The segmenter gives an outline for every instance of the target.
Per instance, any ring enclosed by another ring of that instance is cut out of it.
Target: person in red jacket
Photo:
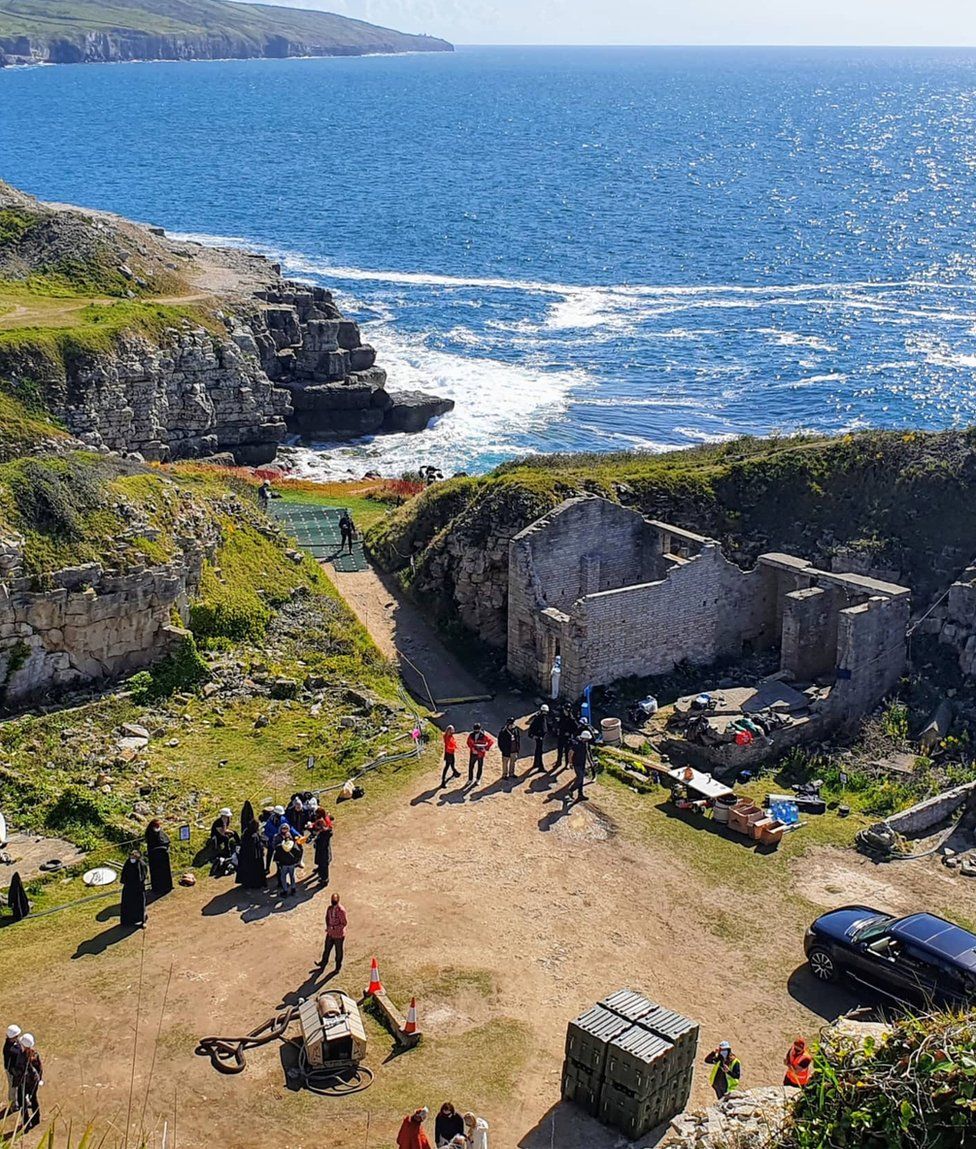
[[[485,756],[494,745],[494,739],[479,723],[475,723],[467,740],[469,751],[468,784],[481,781]]]
[[[423,1124],[428,1115],[428,1109],[423,1107],[404,1119],[397,1137],[397,1149],[431,1149],[431,1144],[427,1135],[423,1128]]]
[[[452,771],[451,778],[460,778],[460,773],[456,767],[456,760],[457,742],[454,725],[448,725],[443,733],[444,751],[444,765],[442,773],[441,788],[446,786],[448,779],[448,771]]]

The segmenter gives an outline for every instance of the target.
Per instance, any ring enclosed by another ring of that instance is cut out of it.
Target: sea
[[[201,241],[252,247],[281,260],[288,274],[330,287],[376,348],[392,389],[422,389],[453,398],[457,407],[424,432],[297,448],[287,455],[301,473],[324,477],[376,471],[396,475],[425,464],[477,473],[515,456],[557,451],[666,450],[749,434],[850,431],[867,427],[948,428],[976,422],[976,52],[959,50],[845,49],[472,47],[441,55],[71,66],[0,70],[0,177],[42,198],[116,211]]]

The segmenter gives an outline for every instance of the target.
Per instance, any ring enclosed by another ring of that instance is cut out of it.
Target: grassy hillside
[[[458,479],[437,485],[371,531],[367,542],[387,570],[398,571],[424,607],[448,622],[457,616],[454,579],[458,558],[477,551],[485,553],[487,581],[507,584],[507,539],[564,499],[587,491],[622,502],[652,516],[719,538],[731,558],[746,566],[764,551],[781,549],[829,566],[840,551],[852,552],[875,569],[898,572],[922,603],[954,577],[976,552],[976,430],[932,434],[909,432],[865,432],[835,437],[745,438],[718,445],[662,454],[556,455],[506,463],[487,477]]]
[[[451,50],[447,43],[430,37],[409,35],[330,13],[212,0],[108,0],[107,4],[92,0],[4,0],[0,6],[0,37],[27,36],[41,41],[60,38],[77,41],[89,33],[118,34],[133,33],[156,36],[200,37],[238,41],[255,55],[301,54],[297,49],[303,46],[313,54],[349,54],[386,51]],[[296,45],[296,51],[283,50],[281,39]]]

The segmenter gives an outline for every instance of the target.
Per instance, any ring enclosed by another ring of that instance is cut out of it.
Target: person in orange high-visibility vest
[[[784,1060],[786,1071],[784,1077],[784,1085],[802,1088],[810,1082],[813,1071],[813,1059],[803,1038],[797,1038],[788,1051]]]

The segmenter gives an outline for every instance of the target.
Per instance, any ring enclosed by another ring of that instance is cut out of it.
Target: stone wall
[[[954,650],[958,656],[960,672],[967,677],[976,677],[976,563],[972,563],[950,587],[948,593],[928,614],[920,623],[920,630],[924,633],[937,634],[939,642]]]
[[[897,833],[904,836],[921,835],[935,827],[962,808],[967,803],[976,804],[976,782],[972,782],[954,788],[917,804],[886,819],[886,824]]]
[[[571,498],[514,537],[509,547],[508,668],[515,676],[547,691],[556,654],[562,658],[561,692],[573,698],[588,685],[605,685],[628,676],[647,677],[668,673],[682,661],[703,666],[750,649],[780,648],[781,668],[797,681],[823,680],[832,687],[822,707],[824,724],[846,723],[869,710],[895,686],[904,667],[910,606],[909,590],[866,577],[818,570],[804,560],[781,554],[761,555],[754,571],[745,572],[727,560],[716,542],[597,498]]]

